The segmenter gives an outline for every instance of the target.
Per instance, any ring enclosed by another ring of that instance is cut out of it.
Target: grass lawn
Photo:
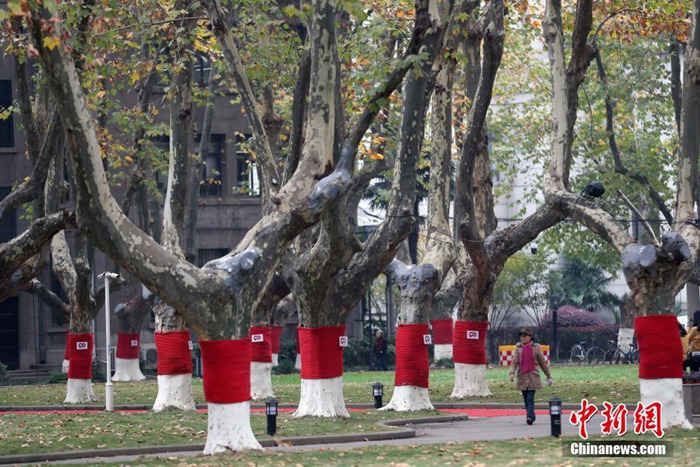
[[[296,452],[276,450],[191,457],[166,456],[158,458],[143,458],[127,464],[131,466],[144,466],[167,465],[190,466],[200,465],[213,466],[243,465],[252,466],[376,466],[380,465],[401,467],[416,466],[441,466],[448,465],[471,466],[537,465],[542,466],[595,466],[610,465],[627,466],[650,465],[691,466],[698,465],[698,430],[675,430],[668,430],[663,440],[672,442],[673,456],[649,458],[635,457],[619,458],[601,457],[574,458],[562,456],[563,442],[580,440],[572,437],[559,439],[551,438],[521,439],[517,440],[397,446],[369,446],[361,448],[342,450],[319,449]],[[629,441],[654,440],[653,435],[631,435]],[[591,440],[612,439],[609,437],[590,437]],[[122,462],[118,464],[107,463],[103,465],[126,465]]]
[[[77,413],[14,414],[10,413],[0,414],[0,455],[20,454],[113,448],[182,444],[202,444],[206,442],[207,413],[184,412],[173,410],[160,413],[107,413],[102,411]],[[278,416],[276,438],[387,431],[395,428],[376,425],[377,422],[402,418],[446,416],[440,412],[432,411],[399,414],[374,411],[353,411],[351,419],[292,418],[290,412],[283,412]],[[266,415],[254,411],[251,415],[251,425],[257,439],[270,439],[266,432]]]
[[[555,384],[551,388],[545,387],[537,393],[537,401],[545,401],[555,394],[565,402],[578,403],[584,396],[594,403],[603,401],[635,403],[640,399],[636,365],[599,365],[595,366],[556,366],[551,369]],[[0,406],[61,405],[65,397],[65,383],[52,385],[10,386],[0,386]],[[374,403],[369,384],[376,381],[385,384],[385,403],[389,401],[393,390],[393,372],[346,372],[344,376],[344,395],[347,403]],[[522,397],[508,381],[508,368],[491,368],[486,372],[492,394],[491,398],[473,398],[463,401],[473,403],[521,403]],[[153,405],[157,392],[157,382],[150,380],[136,383],[114,383],[114,405]],[[273,376],[272,380],[277,400],[283,404],[298,404],[300,379],[298,374]],[[430,376],[430,395],[433,402],[455,402],[449,398],[453,385],[453,370],[432,370]],[[193,379],[194,398],[197,403],[204,403],[201,380]],[[104,383],[94,383],[94,391],[99,400],[94,405],[104,405]]]

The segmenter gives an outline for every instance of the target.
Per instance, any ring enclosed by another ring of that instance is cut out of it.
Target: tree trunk
[[[117,351],[115,363],[115,373],[112,377],[113,381],[140,381],[146,379],[139,366],[140,340],[140,333],[145,319],[151,311],[150,300],[143,295],[153,296],[144,289],[137,292],[132,300],[116,306],[114,312],[118,319],[118,336]],[[137,288],[142,289],[139,283]]]
[[[158,392],[152,410],[157,412],[172,408],[195,411],[195,406],[192,389],[192,370],[191,361],[171,362],[172,358],[183,359],[189,359],[190,342],[188,343],[189,328],[182,317],[173,308],[161,303],[153,306],[156,319],[156,346],[158,353]],[[178,335],[186,337],[178,339],[170,339]],[[163,338],[166,345],[162,345],[159,338]]]
[[[428,343],[425,339],[428,334],[431,302],[440,286],[439,271],[431,264],[426,264],[407,266],[394,259],[389,268],[401,292],[396,341],[396,357],[395,390],[389,403],[381,410],[408,411],[433,410],[428,390],[429,372]]]

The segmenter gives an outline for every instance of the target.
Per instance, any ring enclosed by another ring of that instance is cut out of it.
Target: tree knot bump
[[[677,232],[672,231],[665,233],[661,236],[662,248],[670,254],[678,265],[679,264],[691,258],[690,248],[684,238]]]
[[[251,273],[256,263],[262,256],[260,251],[256,248],[250,248],[231,256],[226,256],[207,262],[204,267],[206,269],[213,269],[223,271],[227,273],[224,279],[225,284],[233,291],[238,291],[242,288],[246,281],[246,277]]]
[[[331,200],[337,199],[344,190],[349,184],[351,179],[348,171],[344,169],[339,169],[320,180],[315,186],[310,197],[315,206],[320,206]]]

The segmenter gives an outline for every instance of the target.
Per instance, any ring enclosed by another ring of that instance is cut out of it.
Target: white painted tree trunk
[[[192,391],[192,378],[191,374],[181,374],[177,375],[158,375],[158,394],[152,410],[156,412],[162,411],[170,407],[174,407],[183,410],[195,410],[195,406]]]
[[[618,333],[618,347],[620,347],[622,351],[627,352],[629,351],[630,345],[633,341],[634,334],[635,332],[633,328],[624,328],[620,327]]]
[[[301,392],[299,405],[293,416],[298,417],[310,416],[330,418],[335,417],[349,418],[349,414],[344,402],[342,376],[339,377],[326,379],[301,379]]]
[[[62,362],[62,373],[67,374],[68,374],[69,369],[69,365],[70,361],[68,359],[64,359]]]
[[[295,368],[299,371],[301,371],[301,355],[298,353],[297,352],[295,363]]]
[[[96,401],[97,399],[93,391],[91,379],[81,379],[69,378],[67,381],[67,391],[64,403],[79,403]]]
[[[641,402],[645,406],[653,402],[661,402],[662,408],[662,422],[662,428],[679,427],[690,429],[694,428],[688,420],[685,415],[683,399],[682,379],[678,378],[664,378],[662,379],[639,379],[640,384]]]
[[[274,363],[255,362],[251,362],[250,385],[252,399],[257,401],[269,399],[269,398],[274,396],[271,379],[271,370]]]
[[[394,390],[391,401],[379,410],[387,411],[408,412],[426,410],[435,410],[430,400],[428,388],[412,386],[397,386]]]
[[[248,401],[239,403],[227,404],[208,403],[208,430],[206,443],[203,453],[209,455],[229,451],[254,450],[261,450],[261,446],[253,434],[250,423],[250,403]]]
[[[450,397],[460,399],[468,397],[488,397],[492,395],[486,377],[486,364],[469,364],[455,363],[455,379],[453,391]]]
[[[435,344],[434,347],[434,360],[437,361],[443,359],[452,359],[452,344]]]
[[[125,359],[116,357],[115,362],[115,372],[112,378],[113,381],[127,382],[128,381],[141,381],[146,379],[141,370],[139,364],[139,359]]]
[[[273,353],[272,356],[272,366],[275,367],[279,365],[279,354],[275,353]]]

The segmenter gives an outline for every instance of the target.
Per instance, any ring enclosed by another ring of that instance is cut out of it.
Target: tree
[[[31,34],[33,44],[47,78],[53,97],[62,110],[61,116],[68,135],[67,144],[75,172],[78,221],[81,231],[108,255],[141,280],[146,286],[180,313],[199,335],[204,367],[205,396],[209,403],[209,431],[205,453],[211,453],[229,449],[260,448],[250,429],[247,383],[250,369],[250,341],[245,338],[250,317],[248,312],[260,298],[289,242],[300,232],[314,223],[327,207],[348,185],[347,171],[341,167],[334,171],[333,157],[322,141],[334,122],[333,100],[322,94],[313,95],[307,111],[316,131],[307,135],[298,168],[288,182],[280,188],[275,205],[251,231],[234,252],[199,269],[160,246],[125,217],[108,189],[93,119],[85,105],[85,97],[65,40],[69,33],[54,2],[44,2],[25,10],[10,8],[13,13],[22,16]],[[331,27],[322,21],[330,13],[316,1],[313,6],[312,25],[319,33],[312,35],[312,54],[319,66],[311,76],[312,88],[324,88],[331,68],[318,58],[329,45],[329,36],[320,34],[322,27]],[[213,29],[226,41],[227,53],[235,49],[217,1],[206,2]],[[245,106],[251,120],[255,121],[257,107],[249,87],[240,86],[240,93],[251,101]],[[229,72],[245,79],[245,69],[229,55]],[[241,378],[229,378],[231,372],[239,374]],[[261,150],[257,157],[267,156]],[[260,130],[252,125],[257,136]]]
[[[301,398],[295,416],[349,417],[342,395],[342,349],[339,344],[347,314],[360,300],[374,279],[393,259],[400,244],[412,228],[416,180],[415,168],[420,151],[426,105],[427,67],[435,51],[429,39],[438,33],[438,22],[428,1],[419,1],[415,5],[412,30],[394,67],[386,75],[381,85],[372,89],[346,135],[342,130],[347,123],[339,117],[335,134],[328,134],[327,144],[332,145],[338,165],[353,173],[359,147],[372,122],[408,73],[403,92],[412,98],[404,100],[398,146],[394,166],[391,200],[387,209],[387,218],[366,241],[362,242],[356,238],[348,215],[360,194],[374,177],[378,167],[365,159],[363,167],[353,176],[353,187],[349,194],[339,198],[325,214],[311,247],[300,253],[292,268],[291,288],[301,323],[300,336],[302,367]],[[401,4],[391,8],[400,12],[402,18],[411,18],[405,5]],[[325,90],[340,99],[340,82],[335,82],[333,88]],[[327,59],[337,67],[339,58],[332,49]],[[424,42],[428,58],[424,62],[419,53]],[[317,90],[310,86],[309,91],[312,100]]]
[[[550,291],[547,285],[547,275],[549,264],[542,255],[532,256],[522,253],[516,253],[508,259],[495,284],[491,302],[490,326],[493,331],[501,328],[506,320],[514,313],[522,313],[530,317],[537,327],[541,327],[542,318],[550,308]]]
[[[678,54],[669,54],[671,62],[670,92],[678,130],[678,145],[676,154],[678,170],[673,217],[668,219],[670,230],[657,239],[652,229],[646,228],[651,242],[644,244],[640,243],[625,230],[607,210],[592,201],[583,202],[572,191],[567,179],[559,180],[552,190],[566,205],[571,217],[595,233],[613,247],[621,257],[625,277],[630,290],[631,303],[635,311],[635,329],[640,350],[640,386],[642,403],[661,402],[664,407],[662,426],[689,426],[681,402],[681,351],[678,346],[674,298],[690,277],[697,261],[700,237],[695,224],[696,214],[695,207],[697,190],[698,134],[700,127],[700,108],[697,104],[700,94],[700,85],[695,75],[700,63],[698,25],[700,2],[694,1],[690,6],[691,32],[687,37],[682,81]],[[654,25],[674,42],[686,34],[678,19],[687,12],[687,1],[675,4],[656,4],[650,9],[639,13],[638,18]],[[660,212],[670,214],[659,201],[663,199],[648,180],[639,177],[640,172],[625,170],[624,154],[616,144],[618,131],[615,122],[614,102],[606,95],[606,118],[607,140],[616,170],[626,172],[644,186]],[[599,48],[597,54],[599,67],[605,51]],[[630,210],[639,212],[632,203],[626,202]],[[624,29],[627,22],[623,20],[616,26]],[[619,13],[611,12],[609,18],[617,17]],[[667,335],[668,339],[661,338],[659,333]]]
[[[502,40],[495,40],[499,35],[487,36],[481,61],[480,83],[469,114],[469,125],[462,146],[458,176],[456,202],[456,220],[459,230],[459,238],[471,261],[463,264],[463,300],[455,329],[455,384],[451,397],[486,396],[490,394],[485,377],[486,360],[482,342],[488,325],[488,309],[496,279],[501,272],[507,259],[537,237],[539,233],[555,225],[566,217],[567,213],[563,205],[552,192],[551,185],[559,180],[569,180],[571,143],[576,116],[576,106],[578,91],[593,56],[585,41],[591,29],[592,1],[578,1],[571,41],[572,48],[568,67],[565,63],[561,9],[558,2],[548,2],[543,25],[549,53],[552,78],[552,117],[555,122],[549,153],[549,169],[544,178],[545,197],[534,212],[516,224],[494,232],[492,207],[475,202],[475,194],[484,192],[491,193],[490,162],[483,117],[491,100],[494,79],[502,54]],[[476,44],[471,44],[469,49],[476,57],[479,50]],[[485,174],[475,180],[475,173]]]
[[[616,295],[608,291],[608,287],[613,277],[606,277],[600,268],[581,259],[571,258],[566,261],[564,269],[553,271],[550,275],[549,281],[550,294],[558,299],[552,302],[552,307],[557,308],[564,305],[572,305],[578,308],[584,308],[590,311],[615,310],[620,300]]]

